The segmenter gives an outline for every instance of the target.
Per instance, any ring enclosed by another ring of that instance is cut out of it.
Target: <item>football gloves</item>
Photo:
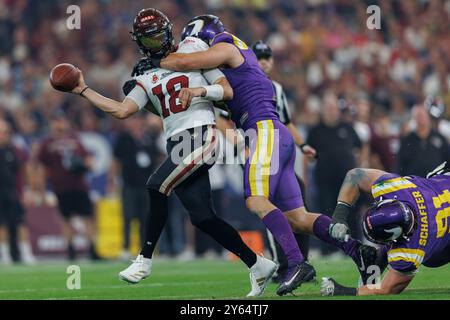
[[[343,202],[339,201],[334,211],[332,219],[332,223],[329,228],[329,232],[332,237],[337,240],[342,241],[347,241],[349,236],[349,228],[347,220],[351,212],[351,205]]]
[[[122,88],[123,94],[126,96],[134,89],[137,83],[137,81],[133,79],[131,80],[126,81]]]
[[[131,76],[133,78],[144,74],[148,71],[155,68],[158,68],[160,64],[160,60],[158,59],[145,58],[141,58],[136,64],[133,69]]]
[[[431,178],[437,175],[450,175],[450,161],[446,161],[440,165],[431,172],[427,174],[426,178]]]

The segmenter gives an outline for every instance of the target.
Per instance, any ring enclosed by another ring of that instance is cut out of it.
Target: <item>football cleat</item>
[[[150,275],[151,271],[152,264],[152,260],[145,257],[139,254],[138,256],[129,267],[119,273],[119,278],[124,281],[132,284],[136,284]]]
[[[247,297],[256,297],[261,296],[264,292],[270,280],[277,269],[277,265],[270,260],[260,256],[257,256],[257,261],[250,269],[250,274],[251,292],[247,294]]]
[[[304,262],[288,268],[285,279],[280,285],[277,290],[277,295],[282,296],[292,292],[296,289],[303,283],[308,282],[314,279],[316,275],[316,272],[313,266],[308,263],[309,262],[304,261]]]

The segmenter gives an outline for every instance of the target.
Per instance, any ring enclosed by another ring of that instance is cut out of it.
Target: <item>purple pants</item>
[[[253,196],[263,196],[267,198],[278,208],[284,212],[299,208],[304,206],[299,185],[295,175],[294,169],[296,153],[295,144],[291,135],[287,128],[280,122],[276,120],[264,120],[257,123],[245,131],[245,135],[249,139],[250,155],[245,164],[244,183],[244,190],[246,198]]]

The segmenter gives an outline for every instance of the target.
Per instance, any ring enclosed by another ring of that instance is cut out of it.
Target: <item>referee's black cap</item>
[[[259,40],[252,45],[252,49],[259,60],[260,59],[267,59],[271,57],[272,57],[272,50],[268,44],[261,40]]]

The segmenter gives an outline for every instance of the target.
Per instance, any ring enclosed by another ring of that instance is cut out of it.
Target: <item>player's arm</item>
[[[81,95],[99,109],[119,119],[125,119],[129,117],[139,111],[139,107],[135,101],[129,98],[125,98],[123,102],[119,102],[109,98],[105,97],[94,90],[88,87],[85,82],[82,72],[80,72],[80,77],[79,82],[77,87],[72,90],[72,94],[73,93]]]
[[[172,53],[160,61],[160,67],[166,69],[177,71],[199,70],[206,69],[211,69],[226,65],[233,67],[241,63],[243,58],[238,49],[229,43],[222,43],[222,42],[214,45],[207,50],[191,53]]]
[[[353,206],[359,198],[361,193],[370,193],[372,186],[378,178],[388,173],[387,172],[373,169],[354,168],[347,173],[339,193],[337,206],[334,211],[330,228],[330,233],[332,237],[338,240],[345,240],[349,231],[348,224],[348,218],[352,211]]]
[[[180,90],[179,99],[183,108],[188,108],[190,105],[194,97],[201,97],[207,100],[214,101],[225,101],[233,99],[233,90],[227,79],[225,77],[221,77],[215,81],[213,85],[205,86],[194,88],[184,88]]]
[[[379,284],[366,285],[359,288],[346,287],[340,284],[334,279],[324,278],[321,285],[321,295],[346,296],[357,296],[380,295],[390,295],[399,294],[407,287],[414,277],[414,274],[406,274],[390,269]]]
[[[367,285],[362,287],[358,289],[358,296],[375,295],[386,295],[399,294],[407,287],[414,277],[414,274],[404,274],[393,269],[387,270],[387,272],[379,286],[375,285]]]

